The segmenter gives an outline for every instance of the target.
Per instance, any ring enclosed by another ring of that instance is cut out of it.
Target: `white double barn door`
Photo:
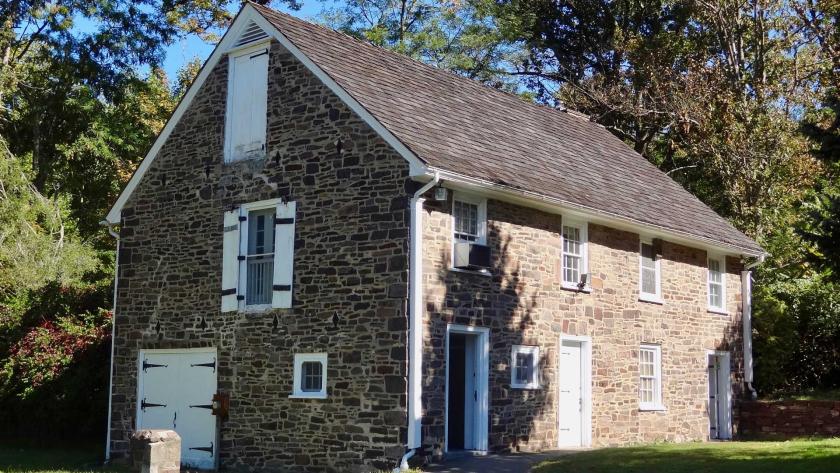
[[[203,469],[215,469],[216,441],[216,418],[212,414],[212,398],[216,390],[216,375],[217,361],[215,350],[149,350],[140,352],[138,374],[137,429],[174,429],[181,438],[181,460],[183,465]]]

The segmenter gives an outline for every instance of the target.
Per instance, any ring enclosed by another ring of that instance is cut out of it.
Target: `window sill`
[[[476,275],[488,277],[492,277],[492,273],[488,270],[474,270],[464,269],[452,267],[452,268],[448,269],[452,272]]]
[[[652,303],[652,304],[663,305],[664,301],[660,298],[655,296],[649,295],[640,295],[638,300],[641,302]]]
[[[313,393],[309,394],[293,394],[288,396],[289,399],[314,399],[319,400],[328,399],[326,393]]]
[[[259,305],[249,305],[239,309],[239,312],[250,314],[262,313],[267,312],[273,309],[272,304],[261,304]]]
[[[707,312],[709,313],[718,314],[716,315],[730,316],[730,313],[727,311],[722,309],[709,307],[708,309],[707,307]]]
[[[239,163],[266,159],[267,155],[264,151],[259,154],[256,154],[251,156],[239,157],[234,158],[229,156],[225,156],[224,165],[235,165]]]
[[[531,384],[511,384],[510,388],[512,389],[521,390],[538,390],[542,387],[538,384],[533,385]]]
[[[588,294],[592,292],[592,287],[588,285],[582,288],[581,288],[575,284],[572,284],[565,282],[561,286],[562,289],[579,293],[583,293]]]
[[[665,406],[655,406],[639,407],[639,411],[642,412],[666,412],[667,410]]]

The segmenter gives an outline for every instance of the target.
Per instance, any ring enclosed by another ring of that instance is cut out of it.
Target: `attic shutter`
[[[229,107],[230,113],[230,155],[232,160],[245,159],[263,155],[265,148],[267,101],[267,82],[268,54],[264,49],[231,58],[232,70],[232,79],[229,84],[231,91],[229,98],[232,102]]]
[[[240,264],[238,259],[240,244],[240,224],[239,220],[240,212],[239,208],[231,211],[225,212],[224,218],[223,246],[221,308],[222,312],[234,311],[238,309],[238,303],[237,296],[239,281],[239,272]]]
[[[276,207],[275,232],[275,247],[274,251],[275,259],[273,281],[273,289],[272,308],[288,308],[292,306],[292,295],[295,234],[295,220],[296,202],[281,203]]]

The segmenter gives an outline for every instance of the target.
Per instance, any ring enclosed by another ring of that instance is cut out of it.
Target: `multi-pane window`
[[[650,300],[659,300],[660,296],[660,265],[653,244],[642,242],[640,250],[640,298]]]
[[[586,249],[586,225],[568,224],[563,226],[562,241],[562,282],[564,286],[579,289],[578,285],[581,281],[581,276],[587,272]]]
[[[511,377],[511,385],[513,388],[534,389],[539,387],[539,347],[514,345],[512,349],[511,360],[511,366],[512,370]]]
[[[478,241],[480,237],[479,232],[479,205],[477,204],[456,200],[453,207],[454,223],[454,233],[455,239],[463,241],[474,242]]]
[[[708,258],[708,298],[709,308],[713,310],[720,311],[725,310],[725,291],[724,264],[722,259]]]
[[[302,376],[301,385],[301,390],[304,392],[320,392],[322,389],[322,381],[323,367],[321,363],[317,361],[307,361],[302,363],[301,376]]]
[[[272,284],[274,269],[274,226],[275,208],[250,211],[247,218],[248,226],[248,243],[246,260],[247,272],[246,305],[257,305],[270,304],[272,300]]]
[[[323,399],[327,397],[327,353],[308,353],[306,354],[296,354],[294,358],[294,369],[293,394],[289,397],[296,398],[310,398]]]
[[[639,391],[639,401],[641,409],[662,409],[661,386],[661,350],[659,346],[655,345],[641,345],[639,353],[639,376],[640,380]]]

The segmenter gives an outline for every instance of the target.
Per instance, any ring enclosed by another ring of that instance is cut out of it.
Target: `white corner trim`
[[[310,59],[252,6],[247,2],[234,19],[231,25],[205,63],[196,78],[190,86],[130,179],[105,217],[108,222],[116,224],[120,223],[122,209],[138,185],[185,112],[189,107],[200,89],[220,60],[231,51],[242,30],[252,21],[283,45],[334,93],[367,123],[409,163],[411,175],[424,174],[427,168],[424,162],[410,150],[375,118],[357,101]],[[224,155],[217,158],[223,161]]]

